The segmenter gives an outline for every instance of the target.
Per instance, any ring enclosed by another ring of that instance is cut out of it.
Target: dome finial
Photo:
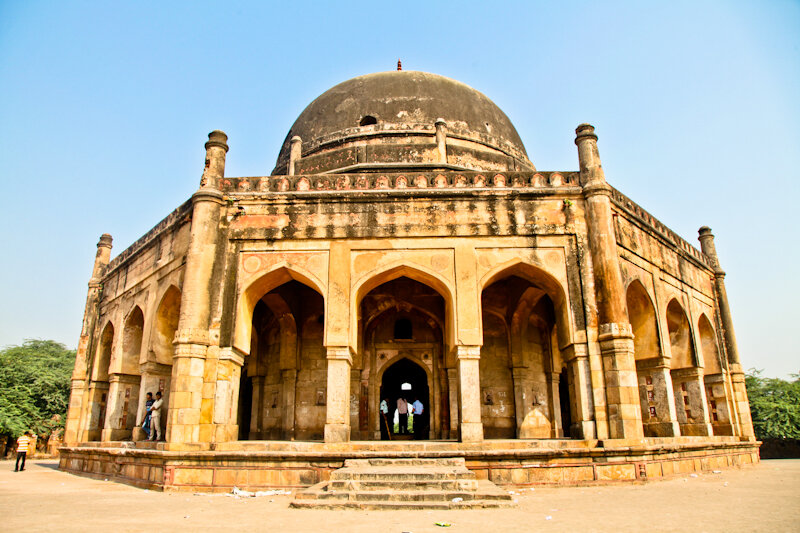
[[[397,71],[402,71],[402,64],[400,59],[398,59],[397,64]]]

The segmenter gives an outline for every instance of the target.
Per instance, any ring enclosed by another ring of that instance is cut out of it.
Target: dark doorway
[[[392,433],[392,439],[411,438],[414,434],[410,432],[407,438],[402,432],[394,433],[395,412],[397,408],[397,400],[401,397],[405,398],[410,406],[417,398],[423,404],[424,410],[422,417],[416,416],[413,421],[415,431],[417,438],[429,439],[430,396],[426,371],[411,360],[403,358],[393,364],[384,372],[381,385],[380,399],[388,399],[388,423],[389,429]],[[384,424],[383,418],[379,423]]]
[[[247,376],[246,368],[244,366],[241,371],[240,388],[240,394],[238,418],[239,430],[239,440],[248,440],[250,431],[253,394],[253,389],[252,378]]]
[[[572,420],[571,419],[570,390],[569,376],[565,367],[560,374],[559,379],[559,395],[561,420],[564,438],[572,438],[571,433]]]

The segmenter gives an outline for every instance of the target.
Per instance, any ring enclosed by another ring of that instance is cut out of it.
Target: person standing
[[[154,402],[153,394],[149,391],[146,395],[146,401],[145,405],[146,411],[145,417],[142,424],[142,427],[146,434],[146,439],[150,439],[151,429],[150,431],[151,423],[151,409]]]
[[[426,419],[426,414],[422,402],[415,395],[415,400],[412,405],[413,409],[413,427],[415,440],[423,439],[427,425],[425,421]]]
[[[20,471],[24,471],[25,467],[26,457],[32,442],[32,435],[31,431],[27,431],[17,439],[17,454],[15,468],[14,472]],[[21,462],[21,469],[20,466],[20,460]]]
[[[388,398],[383,398],[380,404],[380,417],[381,415],[380,426],[381,440],[386,440],[389,438],[388,405]]]
[[[161,391],[156,391],[156,399],[151,407],[150,436],[149,440],[154,441],[161,440],[161,422],[160,420],[163,403]]]
[[[408,434],[408,403],[406,399],[400,396],[397,401],[397,407],[399,423],[399,434]]]

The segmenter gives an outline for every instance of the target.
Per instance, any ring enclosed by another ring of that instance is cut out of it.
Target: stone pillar
[[[744,373],[741,366],[729,303],[724,281],[726,275],[720,264],[715,247],[714,236],[708,226],[704,226],[699,229],[699,237],[702,252],[706,255],[713,268],[716,297],[720,318],[724,342],[734,395],[734,401],[740,428],[741,437],[755,438],[745,384]]]
[[[523,428],[524,422],[527,415],[533,408],[533,399],[529,396],[531,389],[530,371],[528,367],[517,366],[512,368],[512,374],[514,393],[516,428],[516,438],[531,438],[531,436],[527,435]]]
[[[671,375],[676,403],[677,416],[680,427],[680,435],[685,436],[707,436],[712,434],[707,407],[707,401],[703,383],[703,376],[699,368],[688,368],[672,370]]]
[[[446,145],[447,127],[446,122],[440,118],[435,121],[435,136],[438,154],[438,162],[445,164],[447,163],[447,154]]]
[[[140,385],[140,377],[136,375],[120,374],[112,374],[109,379],[109,386],[107,408],[106,423],[101,436],[101,441],[119,441],[132,437],[132,431],[136,422],[135,417]]]
[[[593,416],[594,410],[591,393],[590,377],[591,373],[588,354],[585,345],[573,344],[563,351],[563,358],[566,362],[568,371],[572,378],[572,388],[569,393],[574,399],[576,410],[572,424],[576,431],[569,433],[577,433],[574,437],[585,439],[596,438]]]
[[[481,418],[481,399],[479,365],[480,357],[480,346],[469,346],[457,345],[455,349],[456,362],[458,371],[458,385],[460,405],[459,420],[460,441],[465,442],[483,441],[483,428]]]
[[[219,351],[218,359],[214,361],[211,357],[207,358],[205,385],[209,384],[208,374],[213,373],[208,370],[215,367],[215,373],[213,406],[214,442],[223,442],[238,440],[239,431],[238,418],[238,404],[242,370],[244,363],[244,355],[235,348],[227,347]]]
[[[448,392],[450,426],[447,428],[442,428],[445,435],[451,439],[457,438],[458,432],[458,426],[460,418],[460,411],[458,398],[459,396],[458,368],[447,368]]]
[[[294,440],[295,432],[295,416],[297,371],[294,369],[284,369],[281,371],[282,377],[282,429],[283,438],[287,440]]]
[[[295,175],[295,168],[296,162],[300,160],[302,156],[302,139],[298,136],[293,136],[290,142],[290,151],[288,167],[288,175]]]
[[[101,440],[101,433],[106,421],[106,411],[109,383],[104,382],[91,382],[86,395],[87,399],[86,404],[85,426],[82,432],[82,441],[92,440],[97,441]]]
[[[560,374],[555,372],[546,372],[546,378],[547,382],[550,408],[550,418],[552,427],[551,432],[551,438],[567,438],[570,436],[564,430],[561,418],[561,406],[559,386],[560,380]]]
[[[187,253],[182,292],[179,323],[174,342],[175,347],[169,410],[167,421],[166,438],[171,443],[199,442],[206,353],[211,340],[209,336],[210,297],[213,285],[212,276],[220,219],[224,202],[222,193],[217,189],[218,182],[224,175],[227,136],[219,130],[210,133],[206,147],[206,162],[200,188],[192,197],[193,207],[189,248]]]
[[[88,426],[88,418],[91,411],[89,389],[92,366],[90,362],[95,346],[92,340],[98,317],[98,308],[102,290],[101,280],[109,262],[112,245],[112,237],[108,234],[104,234],[99,238],[91,277],[89,281],[85,309],[72,378],[70,401],[65,422],[64,444],[73,444],[81,440],[85,440],[85,430]]]
[[[340,442],[348,442],[350,438],[350,384],[352,360],[352,355],[349,346],[341,346],[339,347],[327,347],[327,379],[326,402],[326,423],[324,429],[324,439],[325,443]]]
[[[643,421],[647,429],[646,436],[664,437],[679,436],[680,432],[676,412],[675,399],[669,365],[664,359],[660,357],[636,361]],[[655,413],[651,413],[651,406]]]
[[[724,373],[703,376],[703,382],[705,386],[706,396],[706,400],[708,405],[709,417],[714,435],[735,435],[731,421],[729,404],[728,403],[728,382]]]
[[[627,315],[625,295],[619,263],[612,217],[609,186],[606,182],[597,147],[597,137],[591,124],[581,124],[576,130],[576,144],[578,148],[580,165],[580,176],[585,203],[589,242],[592,260],[599,318],[599,337],[606,383],[609,435],[613,439],[643,439],[642,420],[633,350],[633,333]]]
[[[263,432],[264,430],[263,418],[264,402],[269,400],[264,398],[264,386],[265,376],[251,376],[252,390],[251,413],[250,420],[241,420],[242,425],[247,425],[249,432],[248,440],[262,440],[266,438]],[[246,372],[243,368],[241,372]]]

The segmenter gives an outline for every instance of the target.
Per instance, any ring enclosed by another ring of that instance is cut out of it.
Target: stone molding
[[[247,177],[227,177],[219,179],[219,187],[225,194],[240,193],[278,193],[328,191],[401,190],[460,189],[485,189],[518,190],[578,187],[579,178],[578,173],[573,171],[531,172],[507,172],[477,171],[463,172],[448,170],[440,172],[410,172],[298,175]]]

